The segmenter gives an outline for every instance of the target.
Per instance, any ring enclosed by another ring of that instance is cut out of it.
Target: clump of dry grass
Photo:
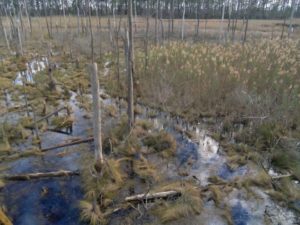
[[[54,126],[54,129],[58,129],[67,128],[71,126],[72,126],[72,125],[74,121],[73,117],[69,116],[55,116],[57,117],[53,117],[51,121],[51,125]]]
[[[117,110],[115,106],[113,105],[109,105],[105,107],[104,110],[106,114],[112,117],[116,117],[117,115]]]
[[[100,209],[97,203],[90,202],[86,201],[80,201],[80,205],[79,206],[81,210],[81,219],[85,221],[89,222],[90,225],[98,225],[105,224],[106,221],[103,214]]]
[[[176,142],[174,138],[169,134],[165,132],[160,132],[156,134],[150,134],[143,139],[143,143],[150,148],[151,148],[156,152],[161,152],[163,156],[170,156],[175,154],[176,150]]]
[[[136,174],[141,178],[148,181],[152,180],[157,181],[160,179],[159,173],[156,167],[147,160],[144,156],[140,155],[140,157],[138,160],[134,160],[133,163],[133,169]]]
[[[172,183],[166,184],[157,188],[158,190],[163,191],[173,190],[181,192],[181,196],[177,199],[173,201],[167,202],[160,202],[154,207],[152,211],[154,215],[158,217],[162,223],[167,223],[179,219],[183,217],[188,217],[196,214],[200,214],[203,206],[203,204],[200,191],[192,183],[188,182],[176,182]]]

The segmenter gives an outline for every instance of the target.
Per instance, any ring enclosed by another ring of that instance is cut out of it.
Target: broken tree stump
[[[5,180],[16,181],[21,181],[34,179],[45,178],[54,177],[73,176],[80,175],[79,171],[75,171],[59,170],[61,171],[47,172],[43,173],[43,172],[33,173],[14,175],[6,175],[3,177]]]
[[[181,196],[181,192],[172,190],[170,191],[159,192],[153,193],[146,193],[130,196],[125,198],[125,201],[128,202],[138,202],[151,201],[157,199],[175,198]]]

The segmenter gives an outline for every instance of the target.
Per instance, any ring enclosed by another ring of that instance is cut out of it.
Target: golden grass
[[[162,223],[166,223],[172,221],[185,217],[188,217],[196,214],[200,214],[203,206],[203,204],[200,191],[192,183],[186,182],[174,182],[172,183],[168,183],[157,187],[155,190],[165,191],[172,190],[178,191],[182,194],[179,198],[174,201],[166,202],[162,202],[158,203],[158,205],[154,207],[153,212],[160,220]]]
[[[93,203],[86,201],[80,201],[80,205],[79,206],[81,210],[81,219],[85,221],[89,222],[90,225],[98,225],[105,224],[105,220],[104,216],[99,207],[97,203]]]

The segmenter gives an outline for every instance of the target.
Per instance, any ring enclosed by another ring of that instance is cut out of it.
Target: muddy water
[[[218,143],[210,137],[201,124],[190,124],[177,117],[173,117],[168,114],[140,105],[141,114],[137,115],[137,119],[146,119],[153,123],[156,130],[163,130],[173,135],[177,143],[177,154],[175,159],[167,163],[160,161],[156,158],[152,159],[161,170],[167,175],[168,179],[187,179],[192,178],[197,180],[200,187],[209,184],[208,178],[212,176],[218,176],[228,181],[238,177],[250,176],[257,172],[247,166],[240,167],[235,170],[230,169],[226,164],[226,159]],[[83,224],[79,217],[78,200],[83,199],[83,191],[80,186],[80,177],[65,177],[31,181],[9,182],[0,193],[8,210],[8,215],[12,218],[15,225],[54,225]],[[254,190],[260,198],[250,198],[245,191],[235,190],[226,196],[226,201],[230,208],[230,212],[235,225],[250,225],[265,224],[265,215],[267,211],[270,216],[272,224],[297,224],[297,219],[292,212],[274,203],[262,190],[255,188]],[[79,170],[83,164],[82,160],[85,151],[90,151],[92,147],[88,144],[79,145],[52,151],[43,156],[20,159],[5,165],[9,168],[5,173],[12,174],[53,171],[62,169],[69,170]],[[85,137],[89,135],[92,127],[91,121],[85,118],[86,112],[80,109],[76,100],[76,93],[72,93],[72,97],[68,103],[72,108],[75,119],[72,136],[51,132],[42,133],[42,147],[52,146],[72,137]],[[215,225],[222,225],[227,223],[222,216],[222,210],[216,207],[213,201],[207,201],[204,206],[203,212],[198,216],[188,218],[184,224],[196,224]],[[106,117],[103,123],[105,133],[113,126],[116,120]],[[109,97],[102,100],[103,106],[113,105],[117,107],[117,101]],[[188,174],[183,177],[177,172],[182,169]],[[126,105],[122,103],[121,112],[126,113]],[[193,133],[192,138],[187,137],[186,132]],[[28,66],[34,71],[39,69]],[[26,149],[25,147],[19,146],[20,149]],[[61,151],[65,154],[60,155]],[[28,143],[26,147],[30,147]]]

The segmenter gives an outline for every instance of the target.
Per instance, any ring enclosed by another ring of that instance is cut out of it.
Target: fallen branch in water
[[[43,117],[35,121],[34,124],[36,124],[42,121],[43,120],[45,120],[54,115],[59,113],[60,111],[64,110],[64,109],[68,111],[67,107],[64,106],[56,110],[55,111],[50,113]]]
[[[80,175],[79,171],[71,171],[62,170],[58,171],[50,172],[41,173],[43,172],[25,174],[15,175],[5,175],[3,178],[7,180],[21,181],[35,179],[53,177],[58,177],[69,176],[73,176]]]
[[[283,178],[290,177],[293,175],[291,174],[282,174],[284,175],[271,176],[271,179],[279,179]]]
[[[62,143],[55,146],[50,147],[42,149],[41,151],[44,152],[51,150],[52,150],[65,147],[79,144],[84,143],[91,142],[95,139],[92,137],[88,137],[90,138],[82,139],[70,142]]]
[[[164,199],[172,197],[179,197],[181,194],[181,192],[177,191],[165,191],[163,192],[150,193],[146,194],[145,193],[132,196],[126,197],[125,200],[127,202],[136,202],[134,201],[140,202],[149,201],[157,199]]]
[[[11,221],[10,220],[3,211],[4,210],[0,209],[0,224],[3,225],[13,225]]]

